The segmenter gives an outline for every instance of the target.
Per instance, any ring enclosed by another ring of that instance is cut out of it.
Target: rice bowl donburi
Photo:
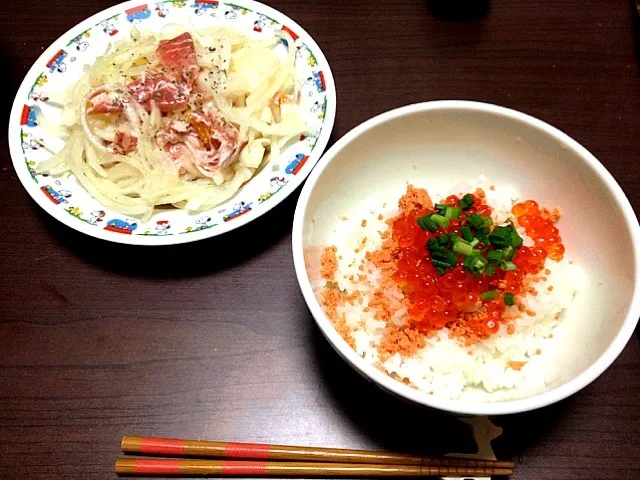
[[[640,312],[639,275],[640,226],[624,193],[598,161],[574,140],[544,122],[503,107],[466,101],[439,101],[407,106],[380,115],[351,130],[328,151],[303,188],[295,214],[292,240],[295,269],[302,293],[316,323],[335,350],[358,372],[388,391],[419,404],[455,413],[489,415],[523,412],[554,403],[573,394],[595,380],[618,356],[633,333]]]
[[[334,237],[334,244],[323,250],[319,267],[326,284],[316,292],[322,308],[346,342],[368,362],[395,378],[421,391],[447,399],[456,399],[463,395],[483,399],[493,392],[492,400],[513,398],[532,390],[542,380],[538,373],[545,350],[554,348],[553,331],[570,307],[574,294],[580,287],[582,273],[579,267],[566,258],[557,222],[561,216],[559,210],[543,208],[534,200],[514,201],[515,192],[482,179],[475,186],[461,185],[455,193],[433,202],[427,190],[410,185],[395,206],[390,201],[378,206],[373,203],[358,216],[343,217]]]

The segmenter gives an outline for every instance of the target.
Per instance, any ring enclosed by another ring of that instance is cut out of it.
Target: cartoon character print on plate
[[[207,14],[214,17],[216,16],[216,14],[219,2],[216,0],[197,0],[191,5],[194,9],[194,13],[199,16]]]
[[[28,132],[22,131],[21,135],[22,137],[22,148],[25,153],[29,150],[38,150],[44,147],[44,144],[42,138],[36,138],[32,133]]]
[[[257,203],[262,203],[269,199],[283,188],[288,182],[284,177],[273,177],[270,181],[270,185],[271,189],[270,191],[260,196]]]
[[[155,9],[154,9],[156,13],[159,17],[164,18],[168,15],[169,11],[165,5],[165,2],[159,2],[155,4]]]
[[[156,222],[156,224],[155,231],[157,235],[163,236],[169,234],[169,230],[171,229],[171,226],[167,220],[160,220]]]
[[[233,210],[228,214],[223,216],[223,221],[227,222],[247,213],[252,210],[251,205],[253,204],[242,201],[237,203],[233,206]]]
[[[60,189],[59,187],[61,183],[57,181],[53,184],[56,186],[46,185],[41,187],[40,189],[53,203],[57,205],[64,204],[68,204],[68,199],[72,196],[71,192],[65,189]]]
[[[206,215],[200,217],[195,220],[196,227],[190,226],[186,227],[182,233],[188,233],[192,232],[205,230],[212,227],[217,226],[217,223],[213,223],[213,217]]]
[[[137,229],[138,225],[136,221],[132,219],[128,219],[124,220],[116,218],[109,220],[104,228],[106,230],[118,233],[127,234],[131,235],[133,231]]]
[[[143,4],[138,6],[131,9],[125,10],[127,21],[133,24],[137,24],[147,19],[151,16],[151,11],[148,6],[148,4]]]
[[[63,74],[67,70],[67,66],[65,60],[68,54],[65,50],[61,49],[54,54],[50,60],[46,63],[46,67],[47,67],[50,73],[58,72]]]
[[[69,214],[81,220],[86,221],[82,217],[83,214],[79,207],[75,206],[70,206],[65,209]]]
[[[98,25],[102,28],[102,31],[106,34],[110,36],[114,36],[119,32],[117,28],[115,27],[115,23],[113,22],[117,21],[118,16],[117,15],[113,17],[112,18],[101,21]]]
[[[21,121],[20,121],[22,126],[32,127],[36,127],[38,125],[37,118],[38,107],[35,105],[30,106],[28,105],[24,105],[22,110]]]
[[[98,210],[90,213],[90,218],[86,221],[91,225],[98,225],[99,222],[103,222],[106,215],[106,212],[103,210]]]
[[[290,162],[285,169],[285,173],[290,174],[296,175],[302,168],[308,159],[308,155],[304,155],[303,153],[295,154],[295,157]]]
[[[78,52],[82,52],[86,51],[89,46],[89,42],[87,40],[90,36],[90,31],[92,30],[88,30],[73,38],[67,45],[68,47],[73,48]]]
[[[301,94],[304,98],[304,96],[311,97],[318,93],[326,92],[326,86],[323,71],[313,71],[311,75],[305,81],[301,88]]]

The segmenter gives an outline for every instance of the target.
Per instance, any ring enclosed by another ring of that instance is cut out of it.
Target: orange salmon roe
[[[435,232],[423,231],[418,224],[417,219],[433,212],[433,208],[429,206],[402,212],[390,222],[393,240],[396,245],[394,280],[400,285],[407,301],[407,310],[415,328],[424,333],[455,324],[455,330],[468,339],[486,338],[499,330],[505,311],[504,293],[509,292],[515,295],[527,293],[527,275],[536,274],[543,270],[546,258],[561,259],[564,251],[558,231],[550,220],[542,218],[538,204],[531,200],[513,206],[513,213],[520,219],[525,218],[527,233],[537,242],[533,248],[521,246],[512,260],[518,268],[512,272],[497,268],[493,276],[476,276],[463,270],[461,256],[456,267],[447,269],[442,276],[432,264],[430,256],[425,246],[426,242],[445,233],[460,233],[462,224],[466,217],[474,213],[483,216],[491,215],[493,209],[484,201],[484,193],[480,190],[472,194],[474,202],[471,208],[462,212],[459,219],[450,219],[448,228],[444,230],[440,228]],[[491,290],[498,290],[498,295],[494,299],[482,300],[480,295]],[[460,197],[450,196],[440,202],[457,207]]]
[[[552,213],[545,209],[541,209],[536,201],[530,200],[521,203],[515,204],[512,209],[512,213],[517,217],[519,223],[525,230],[528,236],[535,242],[535,246],[534,250],[537,256],[549,256],[552,260],[559,261],[562,259],[565,252],[565,248],[563,244],[558,230],[555,226],[555,221],[560,214],[554,212]]]

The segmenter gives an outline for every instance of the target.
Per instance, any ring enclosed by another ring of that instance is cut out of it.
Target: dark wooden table
[[[0,173],[0,477],[10,479],[110,479],[122,434],[133,434],[394,449],[435,454],[474,450],[468,429],[456,419],[402,403],[363,381],[334,353],[315,326],[298,289],[291,259],[290,230],[297,194],[259,221],[223,238],[172,248],[139,248],[110,245],[76,233],[56,223],[31,202],[13,173],[5,136],[1,136]],[[339,103],[333,141],[376,113],[413,102],[440,99],[470,99],[491,102],[522,110],[559,127],[591,150],[617,178],[636,209],[640,207],[640,170],[636,161],[640,147],[640,88],[633,7],[625,1],[581,0],[493,0],[490,13],[480,20],[455,21],[432,16],[424,0],[344,1],[279,0],[272,5],[302,24],[323,48],[335,74]],[[638,479],[640,475],[640,340],[637,333],[614,365],[587,389],[559,404],[534,413],[493,419],[506,430],[494,444],[500,457],[517,460],[517,479]],[[0,23],[3,76],[10,79],[2,97],[5,123],[13,96],[30,63],[59,35],[89,15],[112,4],[108,0],[3,2]]]

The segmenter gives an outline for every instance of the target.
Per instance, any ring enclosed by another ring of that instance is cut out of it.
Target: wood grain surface
[[[290,231],[297,193],[260,220],[222,238],[176,247],[146,249],[108,244],[74,232],[52,220],[29,199],[15,176],[3,133],[0,149],[0,479],[114,479],[113,466],[123,434],[363,448],[382,448],[433,455],[474,450],[468,427],[453,418],[398,401],[360,378],[332,350],[314,324],[298,289],[291,256]],[[386,110],[417,101],[441,99],[476,99],[515,108],[558,126],[593,152],[619,181],[637,211],[640,206],[640,172],[637,161],[640,150],[640,84],[638,76],[638,32],[632,2],[607,0],[493,0],[484,16],[459,22],[424,0],[344,1],[278,0],[270,4],[299,22],[321,45],[334,71],[339,101],[333,141],[364,120]],[[517,461],[515,479],[634,479],[640,478],[640,339],[637,331],[621,356],[601,378],[572,398],[537,412],[493,419],[506,430],[495,445],[500,457]],[[23,75],[45,46],[84,18],[113,4],[107,0],[5,1],[0,7],[0,55],[5,79],[2,98],[5,127],[11,103]]]

